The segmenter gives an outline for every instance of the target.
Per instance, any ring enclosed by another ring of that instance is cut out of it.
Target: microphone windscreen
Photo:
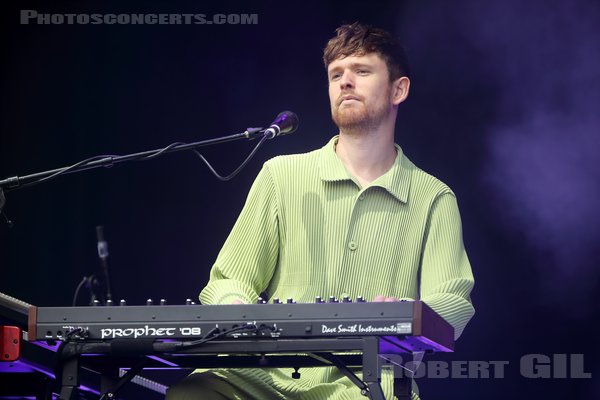
[[[287,134],[292,133],[298,128],[299,124],[299,120],[297,116],[294,112],[288,111],[283,111],[275,119],[272,124],[278,126],[280,130],[279,135],[283,135]]]

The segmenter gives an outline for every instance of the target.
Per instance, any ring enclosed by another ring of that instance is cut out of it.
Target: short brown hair
[[[410,71],[406,54],[404,49],[394,37],[388,32],[384,30],[355,22],[356,23],[343,25],[336,29],[336,36],[329,40],[324,50],[323,59],[326,69],[334,60],[354,55],[360,56],[372,53],[378,54],[386,63],[390,76],[390,81],[393,81],[403,76],[410,76]]]

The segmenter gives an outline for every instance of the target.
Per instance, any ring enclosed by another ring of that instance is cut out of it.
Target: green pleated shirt
[[[421,299],[452,325],[457,339],[475,312],[469,297],[474,283],[471,267],[463,243],[461,221],[455,195],[447,185],[415,166],[397,145],[396,160],[390,170],[367,186],[362,188],[335,153],[336,136],[322,148],[308,153],[275,157],[265,163],[251,188],[245,204],[211,271],[209,282],[199,296],[203,304],[225,304],[237,299],[247,302],[255,302],[261,293],[282,299],[292,298],[297,302],[313,302],[316,296],[357,297],[362,296],[369,301],[379,294],[402,299]],[[329,373],[316,372],[309,379],[314,384],[331,380]],[[293,382],[280,382],[275,384],[294,392]]]

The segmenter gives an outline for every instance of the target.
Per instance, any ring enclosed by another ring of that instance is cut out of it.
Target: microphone
[[[293,132],[297,129],[299,124],[299,120],[297,116],[294,112],[288,111],[282,111],[276,118],[268,129],[264,130],[264,135],[271,139],[277,136],[285,135]]]

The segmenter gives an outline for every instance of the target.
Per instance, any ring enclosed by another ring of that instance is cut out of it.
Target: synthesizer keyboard
[[[273,304],[206,305],[103,306],[87,307],[41,307],[30,310],[29,327],[30,340],[55,340],[76,339],[89,341],[123,339],[158,339],[195,340],[209,333],[222,332],[251,324],[259,329],[238,332],[223,338],[231,340],[282,338],[320,338],[369,336],[412,337],[423,346],[422,350],[451,351],[453,347],[453,328],[422,301],[403,301],[399,302],[278,303]]]

